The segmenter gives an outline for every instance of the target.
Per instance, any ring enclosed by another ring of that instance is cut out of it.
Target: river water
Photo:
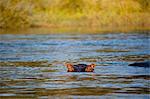
[[[114,33],[86,34],[1,34],[0,37],[0,98],[8,98],[12,99],[21,98],[31,99],[36,98],[45,99],[50,98],[59,98],[63,99],[70,98],[87,98],[91,99],[96,98],[110,98],[117,99],[115,98],[124,99],[148,99],[150,91],[149,90],[150,84],[149,80],[150,80],[149,68],[128,66],[128,64],[135,62],[145,61],[150,58],[149,47],[149,37],[148,33],[141,32],[139,33]],[[70,62],[68,63],[77,64],[82,63],[89,64],[93,63],[96,64],[95,71],[91,73],[81,72],[83,73],[68,72],[64,64]]]

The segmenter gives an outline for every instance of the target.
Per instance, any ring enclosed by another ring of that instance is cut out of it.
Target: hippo
[[[94,64],[87,65],[85,64],[81,64],[73,65],[69,63],[65,64],[66,68],[67,66],[68,72],[93,72],[96,65]]]
[[[128,65],[131,66],[144,67],[150,67],[150,61],[146,61],[142,62],[136,62]]]

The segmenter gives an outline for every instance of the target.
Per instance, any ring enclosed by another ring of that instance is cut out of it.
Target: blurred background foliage
[[[0,0],[0,28],[15,28],[36,27],[63,27],[67,26],[94,27],[102,28],[103,27],[116,27],[121,26],[126,27],[130,26],[139,27],[143,27],[148,28],[149,25],[150,27],[150,18],[149,20],[150,14],[150,0]]]

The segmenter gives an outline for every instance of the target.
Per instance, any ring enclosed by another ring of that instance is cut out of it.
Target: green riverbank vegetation
[[[150,28],[150,0],[0,0],[0,28],[4,29],[13,28],[17,28],[38,27],[44,27],[49,28],[70,27],[74,27],[95,28],[100,28],[98,29],[107,28],[114,28],[121,27],[126,28],[130,27],[137,28],[141,28],[144,30],[149,30]]]

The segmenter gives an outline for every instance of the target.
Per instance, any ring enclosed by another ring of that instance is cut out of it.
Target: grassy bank
[[[15,28],[13,29],[32,27],[43,27],[51,29],[54,28],[62,28],[73,27],[80,28],[78,27],[89,28],[96,28],[101,30],[105,29],[122,28],[131,28],[136,30],[137,29],[150,30],[149,25],[150,27],[150,0],[1,0],[0,3],[0,27],[3,29]]]

